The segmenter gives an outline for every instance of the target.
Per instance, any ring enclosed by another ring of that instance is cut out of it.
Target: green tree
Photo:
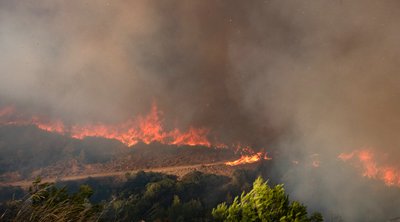
[[[204,221],[204,215],[205,213],[202,206],[201,202],[197,200],[192,200],[183,203],[177,195],[175,195],[171,206],[169,209],[168,216],[168,221],[182,222],[193,221]]]
[[[223,221],[234,222],[245,221],[288,222],[316,222],[323,221],[321,214],[317,213],[309,217],[305,206],[296,201],[290,202],[288,197],[285,193],[283,185],[278,185],[273,188],[271,188],[260,176],[254,181],[252,190],[247,193],[243,192],[241,196],[234,199],[233,203],[229,206],[225,203],[219,204],[212,212],[213,217],[218,221]]]
[[[29,189],[30,193],[26,199],[16,201],[16,211],[11,218],[8,218],[7,221],[50,221],[95,221],[101,211],[101,207],[97,205],[92,205],[88,199],[93,193],[92,189],[86,185],[81,186],[78,192],[71,194],[70,195],[65,187],[59,188],[52,183],[41,183],[40,179],[37,179]]]

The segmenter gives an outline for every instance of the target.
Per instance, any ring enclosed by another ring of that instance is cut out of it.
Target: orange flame
[[[361,165],[362,171],[362,175],[369,178],[381,180],[388,186],[400,186],[400,169],[390,166],[380,166],[375,160],[373,152],[369,150],[356,150],[350,153],[342,153],[337,157],[343,161],[358,160]]]
[[[182,131],[176,128],[169,131],[164,129],[162,118],[162,114],[159,110],[154,102],[150,111],[147,115],[129,119],[126,122],[118,124],[108,124],[98,123],[82,125],[75,124],[66,126],[61,120],[51,121],[45,120],[36,116],[28,118],[26,116],[15,114],[15,107],[7,107],[0,110],[0,125],[33,125],[42,130],[68,136],[77,139],[83,139],[87,137],[98,137],[117,140],[130,147],[140,142],[148,144],[155,142],[163,144],[180,146],[184,145],[193,146],[202,146],[220,148],[227,148],[232,147],[236,153],[239,153],[243,156],[238,160],[225,163],[232,166],[247,163],[251,163],[256,162],[262,159],[268,160],[269,158],[266,153],[255,153],[251,147],[238,143],[228,146],[227,144],[216,141],[211,142],[208,138],[210,130],[205,128],[197,128],[191,127],[186,131]]]
[[[45,131],[53,132],[61,134],[64,134],[65,130],[65,128],[64,124],[60,121],[59,120],[52,122],[43,122],[38,119],[40,118],[34,117],[33,116],[31,123],[31,124],[35,125],[40,129],[44,130]]]
[[[234,161],[226,162],[225,163],[225,164],[231,166],[235,166],[245,164],[254,163],[259,161],[263,159],[266,160],[268,160],[273,159],[267,156],[267,153],[263,154],[262,152],[258,152],[254,154],[244,155],[243,155],[238,159]]]
[[[195,146],[193,145],[198,145],[210,147],[211,145],[207,138],[207,133],[208,135],[209,131],[210,130],[201,128],[199,129],[193,128],[191,127],[188,132],[184,133],[180,133],[180,131],[176,129],[169,134],[173,139],[173,141],[169,144],[178,145],[185,145],[183,144]],[[218,147],[218,144],[214,146]]]
[[[10,125],[34,125],[42,130],[70,136],[76,139],[82,139],[86,137],[100,137],[118,140],[128,146],[134,145],[141,141],[147,144],[154,142],[158,142],[163,144],[184,145],[194,146],[198,145],[210,147],[212,145],[207,136],[210,130],[202,128],[196,128],[190,127],[187,132],[182,132],[178,129],[174,129],[171,131],[165,131],[160,116],[161,113],[155,104],[153,104],[150,113],[143,117],[140,116],[136,119],[130,119],[124,123],[120,124],[110,125],[102,124],[74,125],[66,127],[63,122],[58,120],[54,121],[44,121],[38,117],[24,118],[14,114],[14,107],[7,107],[0,110],[0,123]]]

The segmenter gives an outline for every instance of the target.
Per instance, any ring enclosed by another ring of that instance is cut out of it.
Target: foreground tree
[[[81,186],[78,192],[71,194],[70,195],[65,187],[59,188],[52,183],[41,183],[40,179],[37,179],[29,189],[30,193],[27,197],[21,200],[16,200],[9,203],[9,211],[4,214],[0,217],[0,221],[28,221],[37,222],[41,221],[46,222],[57,221],[61,222],[66,221],[96,221],[102,208],[98,205],[92,205],[88,199],[93,193],[92,189],[86,185]]]
[[[318,222],[323,221],[322,214],[316,213],[309,217],[305,206],[296,201],[290,202],[288,197],[285,193],[283,185],[278,185],[273,188],[269,187],[267,183],[260,177],[254,181],[252,190],[246,194],[243,192],[241,196],[234,199],[233,203],[229,206],[225,203],[219,204],[212,212],[213,217],[218,221],[238,222],[241,221],[255,221],[278,222]]]

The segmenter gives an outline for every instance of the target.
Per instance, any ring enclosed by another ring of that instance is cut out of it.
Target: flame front
[[[343,161],[348,161],[353,160],[358,161],[359,164],[355,164],[360,167],[361,167],[363,176],[369,178],[381,180],[388,186],[400,186],[400,169],[396,168],[392,166],[383,165],[383,166],[379,165],[375,159],[375,155],[372,151],[367,149],[357,150],[349,153],[342,153],[337,157]]]
[[[207,138],[209,130],[204,128],[198,128],[190,127],[185,133],[176,128],[170,131],[165,130],[160,116],[161,112],[157,108],[156,104],[153,104],[150,113],[145,116],[140,116],[135,119],[130,119],[124,123],[112,125],[99,123],[95,124],[79,125],[66,126],[61,120],[51,121],[46,121],[38,117],[23,118],[19,115],[15,114],[15,109],[12,107],[7,107],[0,110],[0,123],[3,125],[34,125],[40,129],[47,131],[69,136],[76,139],[82,139],[86,137],[99,137],[118,140],[128,146],[132,146],[136,144],[140,141],[147,144],[154,142],[158,142],[163,144],[196,146],[197,145],[211,147],[212,143]]]
[[[129,119],[123,123],[117,124],[102,124],[104,123],[65,125],[61,120],[49,121],[44,118],[40,118],[35,116],[28,118],[22,115],[16,113],[14,107],[7,107],[0,110],[0,125],[33,125],[42,130],[68,136],[77,139],[83,139],[87,137],[98,137],[117,140],[130,147],[140,142],[147,144],[157,142],[162,144],[182,146],[182,145],[211,147],[220,148],[232,148],[236,153],[240,153],[241,157],[237,160],[225,163],[226,165],[233,166],[244,164],[257,162],[263,159],[267,160],[271,159],[266,153],[262,152],[255,153],[252,147],[240,143],[236,143],[229,145],[216,140],[210,141],[208,137],[210,130],[206,128],[201,128],[189,127],[187,131],[182,131],[176,128],[168,131],[163,127],[162,114],[159,110],[154,102],[150,111],[147,115]]]

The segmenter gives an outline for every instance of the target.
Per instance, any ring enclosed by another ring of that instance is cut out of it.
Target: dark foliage
[[[214,218],[218,221],[238,222],[239,221],[243,222],[252,221],[259,222],[265,221],[296,222],[319,222],[323,221],[322,214],[316,213],[309,217],[306,206],[296,201],[290,201],[288,196],[285,192],[283,185],[278,185],[272,188],[260,177],[254,181],[252,190],[247,193],[244,192],[239,196],[234,199],[233,203],[229,206],[225,203],[219,204],[212,212]]]
[[[150,173],[140,172],[133,176],[130,176],[123,186],[115,193],[119,194],[113,198],[107,205],[106,209],[101,219],[104,221],[116,220],[123,221],[141,220],[150,221],[158,220],[165,221],[207,221],[211,220],[211,210],[215,205],[221,201],[225,201],[230,187],[230,179],[226,177],[201,173],[196,171],[188,174],[179,180],[174,176],[157,173]]]
[[[30,221],[35,222],[44,221],[48,222],[57,221],[96,221],[99,216],[102,209],[100,205],[94,205],[90,203],[89,198],[93,192],[89,186],[85,185],[80,186],[79,191],[74,193],[69,193],[66,187],[58,187],[51,183],[41,183],[38,178],[29,189],[29,193],[24,198],[17,200],[12,200],[6,203],[6,208],[0,217],[1,221],[8,221],[12,222],[23,221]]]
[[[8,201],[0,213],[5,221],[15,221],[15,219],[25,219],[34,215],[34,222],[37,218],[52,214],[59,214],[58,208],[63,208],[62,212],[72,212],[65,215],[62,221],[68,221],[70,216],[88,221],[95,219],[100,221],[214,221],[211,210],[222,202],[229,204],[234,203],[234,197],[239,195],[244,191],[248,192],[252,188],[251,183],[258,176],[254,171],[236,170],[232,178],[211,174],[206,174],[195,171],[188,174],[179,179],[175,176],[166,174],[141,171],[134,175],[126,175],[126,180],[115,180],[115,178],[90,178],[86,180],[53,184],[45,184],[35,183],[25,198]],[[9,188],[8,192],[16,192]],[[103,211],[99,212],[100,207]]]

